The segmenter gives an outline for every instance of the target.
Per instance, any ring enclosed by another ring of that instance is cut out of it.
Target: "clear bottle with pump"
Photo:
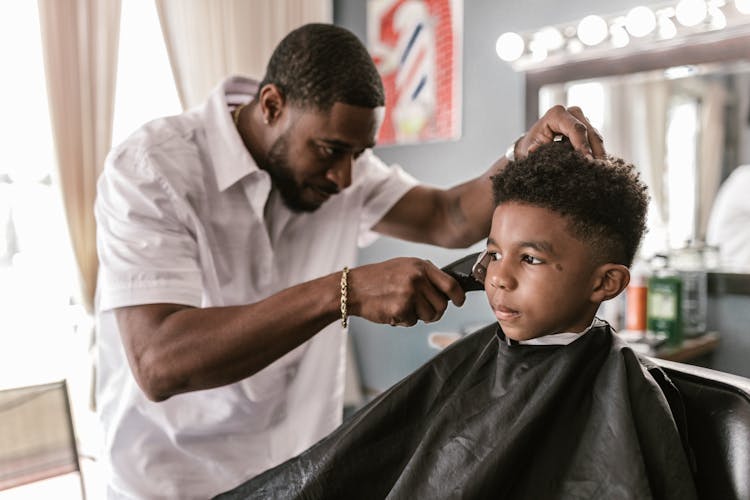
[[[682,327],[684,337],[694,337],[705,333],[706,329],[707,305],[707,274],[703,260],[702,248],[689,242],[685,247],[673,252],[670,261],[682,280]]]

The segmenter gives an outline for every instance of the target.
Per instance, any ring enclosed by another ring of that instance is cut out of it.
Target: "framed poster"
[[[461,84],[462,0],[369,0],[367,6],[367,41],[369,50],[382,77],[386,94],[386,112],[384,122],[379,132],[378,145],[403,144],[459,139],[461,134]]]

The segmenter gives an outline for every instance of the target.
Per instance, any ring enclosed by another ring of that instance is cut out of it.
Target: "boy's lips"
[[[516,310],[500,305],[498,305],[493,308],[494,313],[496,317],[499,321],[508,321],[516,318],[520,316],[520,312]]]

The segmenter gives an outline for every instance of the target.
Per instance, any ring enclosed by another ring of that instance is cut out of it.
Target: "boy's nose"
[[[498,289],[511,290],[516,288],[517,283],[511,271],[510,266],[501,260],[500,261],[492,262],[488,268],[486,280],[489,280],[490,286]]]

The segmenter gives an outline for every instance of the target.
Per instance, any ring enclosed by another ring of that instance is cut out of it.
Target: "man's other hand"
[[[602,158],[606,155],[601,134],[593,127],[580,108],[576,106],[566,108],[561,105],[556,105],[548,110],[515,145],[515,158],[523,158],[543,144],[551,142],[555,136],[561,134],[567,137],[575,149],[583,154],[598,158]]]

